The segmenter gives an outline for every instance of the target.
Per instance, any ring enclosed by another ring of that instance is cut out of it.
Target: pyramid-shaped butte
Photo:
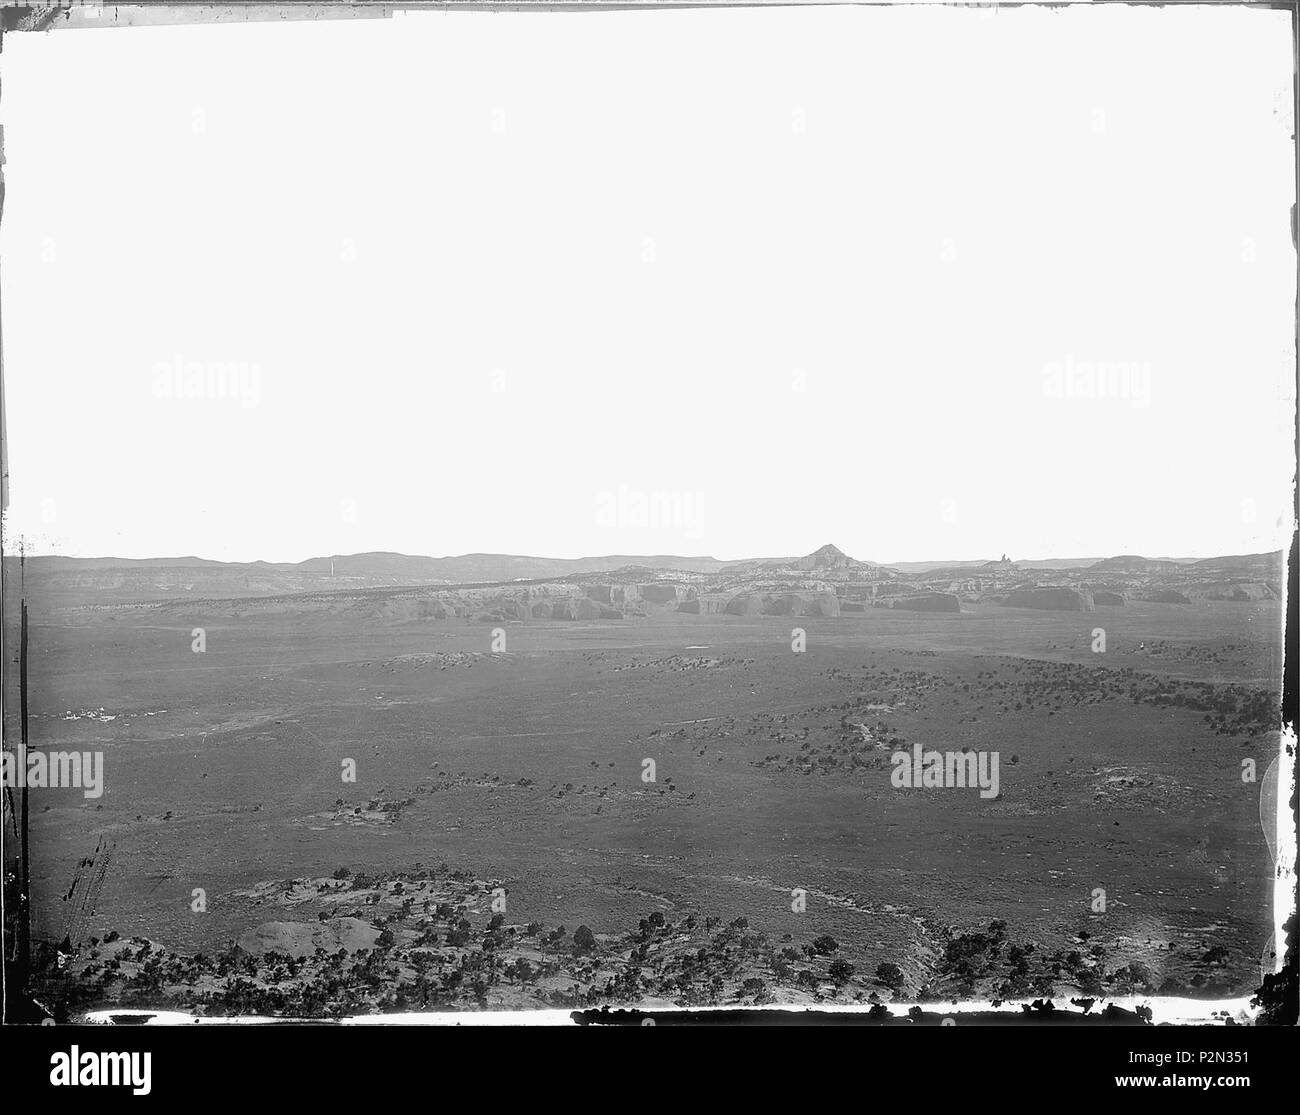
[[[839,571],[868,568],[870,563],[860,562],[850,557],[833,544],[827,544],[794,563],[795,567],[804,570],[831,571]]]
[[[826,544],[810,555],[816,567],[838,566],[845,564],[850,560],[846,554],[833,544]]]

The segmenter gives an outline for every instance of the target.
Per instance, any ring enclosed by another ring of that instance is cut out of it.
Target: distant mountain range
[[[913,594],[946,594],[966,602],[1015,589],[1046,587],[1133,593],[1156,589],[1184,591],[1214,599],[1258,598],[1280,588],[1283,577],[1282,552],[1179,561],[1133,555],[1017,562],[1009,560],[899,563],[891,566],[855,559],[830,543],[806,555],[725,562],[709,556],[647,555],[607,555],[571,559],[482,553],[437,558],[384,552],[314,557],[298,563],[229,563],[194,557],[132,559],[28,556],[24,573],[29,596],[44,596],[52,603],[112,603],[186,598],[227,599],[422,587],[499,586],[527,582],[681,584],[695,594],[827,593],[845,599],[891,598],[893,607]],[[5,556],[6,591],[12,596],[18,586],[18,558]],[[1258,586],[1234,589],[1234,582]]]
[[[482,553],[438,558],[389,552],[371,552],[310,558],[297,563],[247,562],[224,562],[192,556],[169,558],[79,558],[60,556],[29,556],[28,567],[56,571],[150,568],[215,569],[263,573],[268,572],[433,579],[438,580],[499,580],[514,576],[542,576],[617,568],[633,564],[651,568],[679,568],[698,571],[714,571],[727,564],[711,557],[684,557],[672,555],[640,556],[615,555],[565,559]],[[12,555],[6,555],[6,562],[18,560]]]

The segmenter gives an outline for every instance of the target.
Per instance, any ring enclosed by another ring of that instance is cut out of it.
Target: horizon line
[[[689,561],[709,561],[724,565],[763,561],[799,560],[813,555],[824,546],[804,554],[768,555],[721,559],[709,554],[655,553],[617,553],[587,554],[571,557],[504,551],[466,551],[462,553],[437,555],[388,550],[365,550],[324,554],[318,553],[296,560],[208,558],[194,553],[127,557],[111,554],[40,553],[3,551],[2,555],[5,560],[26,557],[49,560],[128,562],[166,562],[199,561],[223,565],[299,566],[308,562],[374,556],[384,556],[435,561],[444,561],[476,557],[573,562],[599,560],[608,558],[679,559]],[[1007,558],[1011,564],[1035,564],[1049,562],[1096,562],[1121,557],[1136,557],[1144,560],[1186,563],[1230,557],[1244,557],[1286,554],[1286,546],[1248,553],[1225,552],[1174,557],[1163,555],[1149,556],[1131,550],[1098,556],[1074,555],[1061,557]],[[883,568],[923,564],[941,565],[949,563],[1000,562],[1000,557],[993,556],[926,558],[885,561],[854,558],[838,547],[841,553],[853,560]]]

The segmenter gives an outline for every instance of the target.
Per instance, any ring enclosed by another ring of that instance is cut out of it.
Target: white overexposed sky
[[[5,545],[66,554],[288,560],[341,552],[688,553],[730,558],[807,552],[829,540],[864,560],[1244,553],[1283,546],[1291,520],[1295,389],[1291,15],[1285,11],[1104,7],[1055,10],[804,8],[593,13],[423,13],[390,20],[68,31],[7,35],[1,57],[7,196],[0,243],[11,498]]]

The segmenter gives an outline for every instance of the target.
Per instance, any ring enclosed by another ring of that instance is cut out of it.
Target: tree
[[[837,959],[831,963],[828,969],[828,973],[831,979],[838,983],[846,982],[852,975],[855,967],[850,963],[842,959]]]
[[[573,948],[575,953],[580,954],[592,951],[596,945],[595,936],[587,925],[580,925],[574,933],[573,938]]]
[[[882,962],[877,968],[875,974],[876,981],[890,989],[896,991],[902,989],[904,982],[904,974],[897,964],[890,962]]]

